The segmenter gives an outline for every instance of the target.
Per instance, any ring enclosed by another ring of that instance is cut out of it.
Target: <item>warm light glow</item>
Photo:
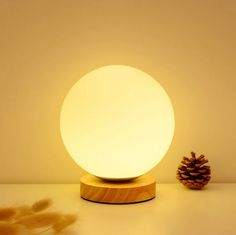
[[[147,74],[139,70],[132,67],[120,65],[113,65],[99,68],[83,76],[71,89],[66,97],[62,108],[60,124],[62,137],[65,145],[68,151],[77,164],[90,173],[103,178],[116,179],[132,178],[142,175],[151,169],[163,158],[171,143],[174,132],[174,114],[171,102],[165,91],[156,80]]]

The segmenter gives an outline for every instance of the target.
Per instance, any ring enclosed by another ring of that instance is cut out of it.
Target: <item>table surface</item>
[[[0,185],[0,207],[32,203],[37,200],[47,197],[52,198],[54,202],[52,210],[78,214],[79,220],[75,226],[69,230],[64,232],[63,235],[154,235],[158,234],[163,235],[182,235],[186,234],[195,235],[214,235],[223,234],[232,235],[236,234],[236,184],[209,184],[204,190],[189,190],[178,184],[157,184],[157,197],[153,200],[142,203],[123,205],[111,205],[95,203],[81,199],[79,195],[79,184],[25,184],[21,185],[9,184]],[[44,235],[53,234],[49,232]]]

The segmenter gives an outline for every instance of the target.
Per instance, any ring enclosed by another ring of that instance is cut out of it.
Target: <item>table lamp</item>
[[[109,65],[94,70],[83,76],[69,91],[64,100],[61,111],[60,118],[60,127],[62,139],[67,150],[77,164],[89,173],[81,178],[80,183],[81,190],[80,193],[82,198],[91,201],[105,203],[130,203],[146,201],[155,197],[156,193],[156,182],[154,177],[145,174],[159,163],[166,153],[171,143],[174,132],[174,114],[171,102],[167,94],[158,82],[145,72],[129,66],[121,65]]]

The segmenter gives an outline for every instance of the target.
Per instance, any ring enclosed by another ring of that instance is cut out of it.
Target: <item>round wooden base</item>
[[[150,176],[146,175],[141,176],[132,180],[126,181],[107,181],[96,177],[89,174],[82,177],[80,183],[80,193],[82,198],[91,201],[95,202],[116,204],[133,203],[146,201],[154,198],[156,194],[156,182],[154,178]]]

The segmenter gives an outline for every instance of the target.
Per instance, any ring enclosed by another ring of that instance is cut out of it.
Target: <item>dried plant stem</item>
[[[44,233],[52,229],[52,227],[50,227],[44,230],[33,234],[34,235],[36,235]]]

